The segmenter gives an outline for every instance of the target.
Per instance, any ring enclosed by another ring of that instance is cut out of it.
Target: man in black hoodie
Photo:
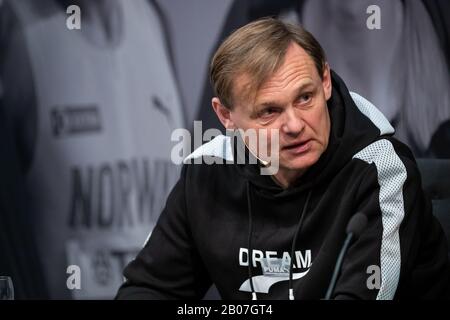
[[[216,96],[212,101],[213,108],[222,124],[229,130],[238,133],[230,137],[220,135],[196,150],[185,159],[180,179],[172,191],[155,229],[139,254],[124,270],[126,281],[119,290],[117,299],[140,299],[201,298],[213,282],[223,299],[320,299],[324,297],[341,247],[346,235],[346,227],[350,218],[359,212],[366,216],[368,223],[361,236],[352,242],[343,261],[332,299],[372,299],[439,298],[447,294],[450,274],[445,236],[438,222],[432,215],[430,202],[425,198],[415,161],[409,149],[392,137],[394,130],[384,116],[367,100],[355,93],[349,92],[342,80],[329,68],[320,44],[304,29],[272,19],[262,19],[236,30],[218,49],[211,64],[211,77]],[[278,134],[264,135],[252,146],[249,136],[241,136],[247,129]],[[278,166],[272,175],[261,174],[264,168],[271,167],[275,162]],[[277,152],[262,153],[261,145]]]

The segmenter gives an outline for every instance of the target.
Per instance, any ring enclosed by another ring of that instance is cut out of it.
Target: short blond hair
[[[323,49],[316,39],[303,27],[283,22],[273,18],[263,18],[250,23],[234,31],[218,48],[212,59],[210,67],[210,78],[215,94],[226,108],[232,109],[233,103],[233,81],[238,76],[244,74],[250,76],[250,82],[247,90],[248,94],[255,93],[270,75],[276,72],[283,63],[287,49],[291,43],[295,43],[302,47],[313,60],[320,77],[322,78],[326,62],[326,58]]]

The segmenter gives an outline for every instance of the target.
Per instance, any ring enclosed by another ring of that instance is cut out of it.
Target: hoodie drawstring
[[[249,220],[248,243],[248,252],[249,256],[248,263],[248,276],[249,276],[251,292],[252,296],[252,300],[257,300],[257,296],[254,287],[253,279],[252,274],[252,258],[253,254],[252,243],[251,243],[253,227],[252,214],[251,202],[250,181],[247,180],[247,185],[246,183],[247,191],[247,196],[248,214]],[[293,239],[291,251],[291,255],[289,273],[289,300],[294,300],[294,295],[292,282],[293,280],[293,262],[295,251],[295,246],[297,239],[299,233],[300,233],[307,210],[307,209],[312,192],[312,188],[308,194],[304,205],[300,219],[297,225],[296,231]]]
[[[248,242],[248,251],[249,257],[248,262],[249,260],[248,267],[248,273],[250,281],[250,284],[252,296],[252,300],[257,300],[256,291],[255,293],[252,274],[252,265],[251,267],[252,261],[252,252],[253,250],[251,245],[252,231],[253,224],[252,221],[251,198],[250,187],[250,183],[251,182],[247,181],[247,199],[248,211],[249,221]]]
[[[293,283],[293,263],[295,252],[295,243],[296,245],[298,235],[302,227],[306,213],[309,202],[312,192],[312,190],[310,190],[307,196],[302,212],[300,219],[297,225],[296,231],[292,242],[291,255],[289,273],[289,300],[294,300]]]

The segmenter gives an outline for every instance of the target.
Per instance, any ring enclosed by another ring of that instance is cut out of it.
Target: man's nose
[[[282,125],[281,129],[283,133],[296,136],[297,135],[301,133],[305,126],[305,124],[303,120],[299,114],[295,109],[295,108],[290,107],[292,108],[287,108],[284,113],[283,125]]]

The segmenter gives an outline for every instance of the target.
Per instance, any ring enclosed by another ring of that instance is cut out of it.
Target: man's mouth
[[[282,150],[294,154],[299,154],[304,153],[310,150],[312,140],[308,139],[310,140],[306,140],[284,146]]]

